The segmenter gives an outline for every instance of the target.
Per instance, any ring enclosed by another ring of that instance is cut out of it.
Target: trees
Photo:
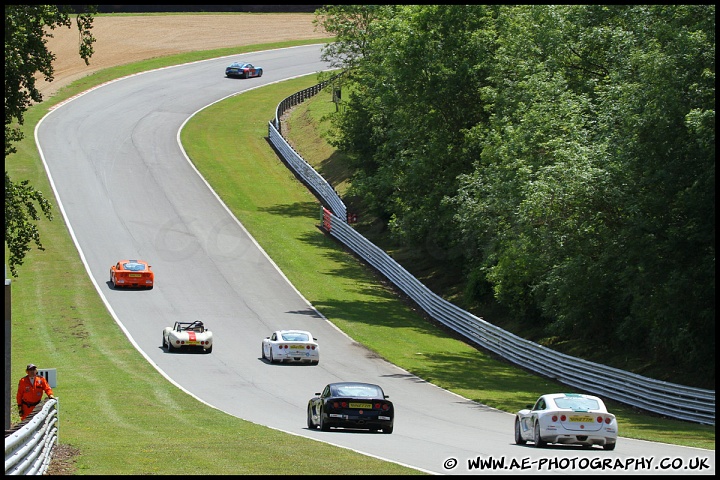
[[[71,28],[70,10],[66,6],[44,5],[5,5],[5,159],[16,151],[13,145],[24,137],[19,127],[24,124],[24,114],[33,103],[42,102],[42,97],[36,86],[36,74],[41,74],[48,82],[53,79],[53,61],[56,56],[46,48],[46,38],[52,35],[49,30],[64,26]],[[14,183],[6,170],[5,175],[5,243],[10,253],[9,265],[12,276],[17,276],[17,266],[22,264],[32,241],[41,251],[43,248],[35,222],[40,219],[39,211],[52,220],[51,205],[46,198],[26,181]],[[93,52],[92,44],[95,40],[91,34],[94,9],[88,8],[85,13],[76,14],[76,23],[80,34],[79,53],[87,64]]]
[[[441,205],[441,199],[457,190],[455,178],[473,167],[468,152],[462,149],[464,130],[482,121],[486,114],[477,102],[477,91],[483,88],[494,45],[493,18],[498,7],[445,5],[400,6],[395,5],[374,10],[374,20],[367,29],[372,33],[354,42],[363,46],[363,54],[354,58],[352,62],[337,62],[350,72],[347,79],[354,81],[353,94],[344,111],[339,113],[336,120],[337,134],[332,142],[356,161],[357,173],[352,183],[352,192],[361,196],[376,216],[388,220],[393,232],[399,237],[418,244],[430,243],[436,252],[447,251],[451,238],[443,227],[451,225],[452,209]],[[325,55],[336,55],[336,49],[327,49]]]
[[[334,68],[339,67],[348,70],[354,70],[370,54],[370,44],[372,40],[372,33],[373,23],[383,15],[383,11],[389,8],[379,5],[326,5],[316,9],[314,24],[335,36],[335,41],[327,45],[323,50],[322,59],[330,62],[330,66]]]
[[[351,186],[400,237],[422,249],[433,236],[440,247],[460,253],[459,268],[464,268],[472,292],[492,291],[496,299],[527,324],[544,327],[546,334],[642,351],[649,361],[662,359],[714,377],[714,319],[714,225],[715,7],[711,5],[558,5],[462,6],[395,6],[376,17],[362,57],[351,66],[362,72],[346,107],[336,115],[335,145],[348,150],[359,171]]]

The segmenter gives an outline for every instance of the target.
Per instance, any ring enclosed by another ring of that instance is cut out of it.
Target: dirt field
[[[96,40],[89,67],[78,55],[79,36],[75,24],[70,28],[63,27],[52,31],[54,37],[48,40],[48,49],[56,55],[54,82],[45,82],[42,78],[38,82],[38,88],[44,98],[54,95],[59,89],[87,75],[106,68],[151,58],[192,51],[197,51],[291,40],[318,39],[327,37],[327,33],[316,29],[312,22],[315,18],[314,14],[298,13],[266,14],[251,13],[247,14],[162,15],[140,16],[95,17],[93,24],[92,33]]]

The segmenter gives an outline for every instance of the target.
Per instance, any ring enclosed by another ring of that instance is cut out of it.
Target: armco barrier
[[[346,206],[332,186],[307,163],[285,140],[281,134],[281,124],[280,119],[287,110],[301,103],[317,94],[325,87],[331,84],[337,76],[296,93],[282,100],[277,106],[275,118],[271,120],[268,129],[268,137],[270,142],[283,159],[308,187],[312,189],[325,205],[338,215],[342,215],[346,219],[347,211]]]
[[[278,152],[295,173],[300,176],[305,184],[314,191],[317,196],[322,199],[324,204],[333,211],[346,218],[346,207],[343,202],[330,184],[321,176],[284,140],[280,134],[271,123],[269,130],[269,137],[270,141]]]
[[[15,430],[6,431],[5,444],[5,475],[42,475],[46,473],[52,457],[53,450],[58,442],[58,399],[47,399],[43,404],[39,404],[29,418]]]
[[[347,210],[339,195],[299,154],[292,149],[280,133],[280,116],[289,108],[311,97],[328,85],[329,80],[282,100],[278,107],[275,118],[269,122],[269,140],[288,166],[313,190],[323,204],[322,224],[325,231],[382,274],[426,312],[430,317],[461,335],[469,341],[500,356],[513,363],[534,372],[583,391],[672,418],[704,424],[715,425],[715,391],[664,382],[566,355],[534,343],[503,330],[439,297],[431,291],[383,251],[354,230],[347,222]]]

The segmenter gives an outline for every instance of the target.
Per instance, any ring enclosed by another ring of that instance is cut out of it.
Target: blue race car
[[[239,62],[234,62],[226,68],[225,73],[226,77],[246,78],[257,77],[261,77],[263,73],[263,68],[255,66],[249,63]]]

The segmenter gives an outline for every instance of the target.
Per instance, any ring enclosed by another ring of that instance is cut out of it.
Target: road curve
[[[513,417],[440,389],[375,356],[334,327],[301,296],[212,191],[185,156],[177,138],[184,121],[203,107],[243,91],[328,68],[320,59],[320,44],[225,57],[147,72],[104,84],[59,106],[39,123],[35,137],[60,207],[89,274],[109,310],[136,347],[166,377],[201,400],[231,415],[294,434],[338,445],[432,473],[447,474],[490,473],[471,463],[479,458],[506,462],[506,468],[494,468],[495,474],[572,473],[695,473],[714,474],[714,452],[621,438],[615,452],[556,446],[543,450],[513,444]],[[306,426],[306,401],[329,382],[342,380],[364,381],[381,384],[397,407],[394,434],[310,431]],[[261,339],[279,327],[311,330],[321,343],[322,360],[319,366],[271,365],[260,359]],[[211,355],[172,355],[161,349],[161,330],[175,321],[192,321],[200,318],[212,328],[217,342]],[[156,288],[148,291],[118,291],[109,286],[109,266],[121,258],[139,258],[150,261],[156,273]],[[231,59],[246,60],[265,68],[262,78],[243,80],[225,79],[224,68]],[[701,471],[687,468],[695,458],[709,466]],[[675,468],[661,469],[660,459],[675,459]],[[651,462],[635,470],[640,461]]]

